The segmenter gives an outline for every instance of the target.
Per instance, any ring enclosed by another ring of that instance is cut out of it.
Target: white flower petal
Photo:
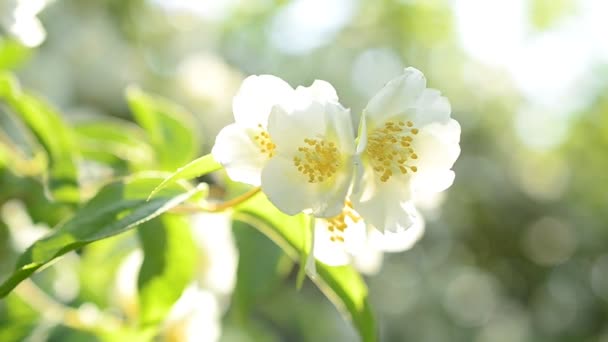
[[[416,192],[421,192],[426,193],[443,191],[453,184],[454,174],[451,169],[460,153],[459,141],[460,131],[460,125],[454,120],[450,119],[447,123],[443,124],[436,123],[426,126],[415,138],[412,145],[419,157],[417,163],[418,171],[413,175],[412,180],[413,186]]]
[[[313,138],[319,135],[325,135],[326,129],[326,118],[324,106],[317,102],[310,102],[306,108],[298,109],[291,112],[281,106],[275,106],[272,111],[268,119],[268,130],[274,143],[277,145],[277,153],[291,155],[304,143],[304,139],[309,138]]]
[[[415,123],[416,127],[421,128],[428,124],[435,122],[440,122],[444,123],[450,119],[451,110],[451,106],[447,98],[441,95],[440,91],[433,89],[425,89],[421,94],[416,104],[412,117],[406,116],[406,120],[409,119]]]
[[[373,275],[377,274],[380,270],[382,265],[383,259],[383,252],[377,249],[369,247],[353,256],[353,263],[356,269],[362,273],[366,275]]]
[[[421,214],[411,205],[408,211],[415,222],[407,229],[395,232],[386,230],[388,231],[381,232],[375,229],[370,229],[368,236],[370,246],[378,250],[386,252],[401,252],[411,248],[421,239],[424,234],[425,228],[425,223]]]
[[[296,99],[301,99],[305,101],[315,101],[320,103],[331,102],[337,102],[338,100],[337,92],[331,84],[325,81],[321,80],[316,80],[308,87],[298,86],[295,91]],[[300,106],[296,104],[296,108],[306,107],[307,103],[303,102]]]
[[[272,107],[278,104],[289,104],[293,99],[294,91],[288,83],[277,77],[270,75],[252,75],[245,79],[233,100],[233,110],[235,121],[244,127],[249,127],[253,128],[260,124],[265,128]]]
[[[370,126],[375,127],[396,115],[412,111],[416,106],[426,86],[426,80],[423,74],[419,70],[410,67],[405,69],[402,75],[388,82],[369,102],[364,112],[368,119]]]
[[[344,243],[332,241],[330,239],[331,235],[327,228],[327,226],[323,220],[319,220],[315,226],[315,237],[314,241],[313,254],[316,259],[330,266],[338,266],[350,264],[350,257],[346,250]]]
[[[355,140],[354,131],[351,118],[350,110],[343,107],[337,103],[326,103],[324,107],[326,117],[327,125],[333,129],[333,131],[328,132],[328,135],[335,135],[339,142],[338,144],[343,154],[352,155],[355,153]]]
[[[303,176],[297,169],[293,167],[293,161],[278,156],[269,160],[262,172],[262,187],[269,200],[279,209],[289,215],[295,215],[311,207],[314,200],[314,188],[305,185],[306,183],[302,181]]]
[[[230,124],[222,129],[216,138],[216,141],[211,152],[215,159],[224,166],[229,176],[232,180],[256,186],[261,185],[260,176],[263,167],[268,159],[266,155],[262,154],[250,135],[249,130],[236,124]]]
[[[330,231],[328,221],[324,219],[316,219],[315,224],[315,236],[313,250],[313,254],[316,259],[330,266],[337,266],[349,264],[352,256],[359,254],[364,250],[366,242],[366,228],[363,220],[355,222],[348,217],[344,220],[348,227],[339,235],[343,238],[343,242],[335,239],[335,233]]]
[[[269,160],[262,172],[262,189],[272,203],[282,211],[290,215],[294,215],[304,211],[309,211],[314,215],[318,217],[331,217],[340,213],[344,204],[344,199],[346,196],[352,175],[351,173],[338,174],[334,184],[316,183],[309,183],[308,178],[295,167],[293,160],[287,159],[281,156],[277,156]]]
[[[408,185],[409,176],[392,177],[390,182],[381,182],[370,167],[368,163],[363,170],[360,184],[351,195],[351,199],[353,207],[365,220],[370,225],[381,231],[398,231],[408,229],[414,222],[412,215],[408,208],[407,204],[411,199],[410,189]]]

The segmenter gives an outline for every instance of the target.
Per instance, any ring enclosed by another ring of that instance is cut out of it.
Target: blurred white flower
[[[190,342],[206,341],[211,342],[218,341],[221,336],[221,311],[216,296],[212,293],[197,286],[193,285],[186,289],[178,301],[176,302],[163,325],[163,341],[170,342]]]
[[[238,252],[231,229],[231,218],[229,214],[225,213],[215,214],[201,213],[192,216],[193,235],[202,256],[201,266],[199,274],[200,285],[205,288],[222,297],[228,298],[234,289],[236,282],[236,277],[238,262]]]
[[[395,232],[407,229],[414,223],[414,207],[411,203],[416,194],[423,194],[443,191],[452,184],[455,175],[451,169],[460,152],[459,142],[460,128],[459,123],[450,118],[451,108],[447,99],[436,90],[426,88],[426,79],[419,70],[407,67],[402,75],[392,80],[371,99],[363,113],[359,131],[359,144],[357,148],[361,162],[356,171],[354,190],[351,198],[353,207],[369,224],[382,231],[387,230]]]
[[[143,262],[143,252],[138,248],[130,253],[122,262],[118,268],[116,275],[111,298],[114,304],[120,308],[128,318],[135,319],[139,313],[139,306],[137,294],[137,281],[139,270]]]
[[[23,44],[30,47],[34,47],[40,45],[46,37],[46,33],[42,25],[37,16],[51,0],[0,0],[0,25],[13,36],[19,40]]]
[[[47,234],[51,231],[49,227],[43,224],[34,224],[25,206],[20,200],[8,200],[0,209],[0,217],[9,229],[11,242],[16,251],[23,252],[35,242]]]
[[[268,131],[275,144],[274,157],[270,159],[262,172],[262,189],[274,205],[285,213],[292,215],[302,212],[309,212],[318,217],[331,217],[339,214],[342,210],[346,196],[351,184],[354,166],[355,143],[350,111],[341,106],[337,101],[321,101],[317,98],[311,98],[306,105],[290,110],[281,106],[275,106],[269,118]],[[334,88],[324,82],[330,91],[335,94]]]
[[[336,266],[350,264],[352,256],[361,253],[365,246],[366,242],[366,224],[348,203],[343,209],[341,213],[336,216],[329,218],[319,218],[315,219],[315,227],[313,249],[313,254],[316,259],[330,266]]]
[[[366,224],[363,218],[353,210],[352,206],[348,203],[339,215],[328,219],[319,218],[315,219],[315,229],[313,249],[313,256],[318,260],[330,266],[339,266],[353,263],[361,272],[372,274],[378,271],[382,262],[382,253],[387,252],[400,252],[410,249],[424,235],[425,223],[422,217],[414,207],[407,209],[412,213],[413,223],[408,229],[395,232],[386,230],[382,232]]]

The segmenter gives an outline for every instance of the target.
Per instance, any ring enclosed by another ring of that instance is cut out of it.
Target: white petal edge
[[[411,67],[405,69],[403,74],[388,82],[369,102],[364,111],[370,126],[375,127],[395,116],[399,114],[408,112],[415,108],[419,99],[426,87],[426,80],[421,71]]]
[[[328,82],[321,80],[315,80],[309,87],[305,87],[299,86],[295,89],[295,99],[294,108],[301,108],[306,106],[308,101],[315,101],[320,103],[333,102],[338,102],[338,96],[336,91],[334,87]]]
[[[407,229],[395,232],[389,231],[381,232],[375,229],[371,229],[368,234],[369,244],[375,249],[386,252],[402,252],[410,249],[423,237],[425,230],[425,223],[421,214],[410,204],[408,211],[413,219],[413,224]]]
[[[313,250],[313,254],[316,259],[330,266],[337,266],[349,264],[352,257],[364,251],[366,240],[366,229],[364,221],[361,220],[355,223],[347,217],[346,223],[347,227],[343,233],[344,242],[335,241],[331,241],[331,234],[328,229],[327,221],[322,219],[315,219],[315,236]]]
[[[441,94],[438,90],[432,89],[425,89],[421,94],[412,113],[405,113],[405,120],[412,120],[418,129],[419,128],[435,122],[444,123],[450,120],[451,110],[451,106],[449,100]]]
[[[289,104],[293,100],[294,92],[293,88],[285,81],[275,76],[269,75],[253,75],[246,78],[242,83],[237,93],[233,99],[233,112],[235,121],[244,127],[255,127],[259,124],[266,128],[268,117],[274,105],[281,104]]]
[[[358,183],[353,188],[353,192],[350,197],[354,208],[363,218],[370,225],[381,231],[397,231],[407,229],[414,222],[408,210],[407,204],[412,198],[412,193],[409,180],[409,176],[394,176],[386,182],[381,182],[378,178],[369,164],[364,162],[364,166],[358,169],[363,174],[354,176],[359,179]]]
[[[261,185],[261,172],[263,167],[269,158],[260,152],[257,145],[252,139],[247,129],[233,123],[223,128],[218,134],[214,145],[211,152],[213,156],[218,162],[224,166],[228,175],[232,180],[256,186]]]
[[[274,106],[268,120],[268,131],[273,142],[277,145],[276,154],[283,154],[291,157],[298,147],[303,146],[305,138],[314,138],[318,135],[324,135],[327,130],[324,105],[316,102],[310,102],[306,108],[298,109],[290,112],[285,108],[281,106]]]
[[[452,185],[455,175],[451,170],[460,153],[459,139],[460,137],[460,126],[455,120],[451,119],[444,124],[434,123],[425,127],[415,138],[412,145],[419,157],[417,164],[418,172],[413,175],[412,182],[412,186],[417,193],[430,193],[443,191]]]

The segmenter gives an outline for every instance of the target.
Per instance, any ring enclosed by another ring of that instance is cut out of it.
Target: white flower
[[[270,158],[274,156],[276,145],[274,139],[270,136],[267,128],[268,118],[273,107],[279,105],[289,110],[308,104],[311,98],[321,102],[338,99],[335,90],[327,82],[316,81],[309,87],[299,87],[294,90],[289,84],[277,77],[270,75],[261,75],[259,76],[251,76],[245,79],[233,101],[233,111],[235,122],[223,128],[218,135],[212,151],[214,158],[225,167],[229,177],[233,180],[256,186],[261,184],[260,176],[262,169]]]
[[[414,223],[414,213],[410,204],[414,194],[443,191],[452,184],[455,175],[451,169],[460,152],[459,142],[460,128],[459,123],[450,118],[451,108],[447,99],[436,90],[426,88],[426,80],[421,72],[413,68],[407,68],[402,75],[391,81],[372,98],[363,113],[359,130],[359,144],[357,148],[361,161],[356,173],[356,181],[351,198],[354,209],[370,224],[381,231],[387,230],[395,232],[407,229]]]
[[[366,224],[348,203],[339,214],[330,218],[316,218],[315,220],[313,249],[312,253],[314,258],[330,266],[337,266],[349,264],[353,256],[363,252],[366,242]]]
[[[262,173],[262,189],[272,203],[283,212],[292,215],[305,211],[319,217],[331,217],[340,213],[351,184],[354,167],[355,141],[350,112],[335,101],[321,102],[313,98],[291,109],[275,106],[269,118],[268,131],[276,145],[275,156],[269,160]]]
[[[315,228],[313,248],[313,254],[314,258],[330,266],[346,265],[352,263],[361,271],[368,274],[372,274],[378,271],[382,261],[383,252],[401,252],[409,249],[423,236],[425,223],[422,217],[414,207],[408,208],[413,215],[413,224],[406,230],[395,232],[386,231],[382,232],[366,224],[362,217],[354,210],[348,201],[342,212],[337,216],[330,218],[316,218],[315,223]]]
[[[256,186],[260,186],[260,173],[268,159],[273,155],[274,145],[269,136],[266,128],[269,114],[273,106],[293,96],[293,89],[284,81],[279,78],[269,75],[251,76],[245,79],[233,101],[233,111],[235,122],[223,128],[219,133],[212,151],[214,158],[225,167],[229,177],[233,180]]]
[[[48,0],[0,0],[0,26],[2,26],[13,36],[21,41],[25,45],[29,47],[35,47],[42,43],[46,37],[46,33],[37,16],[50,1]]]
[[[228,299],[232,293],[236,284],[236,280],[238,261],[238,251],[233,237],[231,224],[232,222],[229,213],[201,213],[191,216],[193,236],[201,254],[200,268],[198,272],[199,276],[198,279],[201,285],[215,294],[221,299]]]
[[[178,301],[175,303],[163,325],[162,334],[164,342],[172,342],[219,341],[221,336],[221,321],[222,311],[218,300],[214,294],[208,290],[202,289],[195,285],[191,285],[184,292]]]

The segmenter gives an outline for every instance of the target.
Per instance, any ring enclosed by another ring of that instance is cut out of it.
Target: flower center
[[[293,159],[294,164],[301,173],[308,177],[308,182],[313,183],[322,182],[336,173],[340,165],[340,154],[334,142],[327,142],[322,139],[307,139],[304,139],[304,145],[298,148],[298,154]]]
[[[261,124],[258,124],[259,131],[260,132],[253,137],[254,141],[258,144],[258,147],[261,153],[267,155],[268,158],[270,158],[274,155],[274,151],[276,146],[272,141],[269,134],[263,127]]]
[[[343,210],[340,214],[334,217],[325,219],[328,224],[327,230],[328,229],[330,233],[330,240],[333,242],[344,242],[344,232],[348,226],[345,219],[350,218],[355,224],[362,218],[354,210],[351,205],[349,201],[347,201]]]
[[[413,138],[419,131],[411,121],[387,121],[384,126],[376,129],[368,136],[368,143],[366,151],[370,157],[372,167],[382,182],[386,182],[396,173],[406,174],[409,170],[413,172],[417,172],[417,167],[410,164],[418,157],[411,145]]]

